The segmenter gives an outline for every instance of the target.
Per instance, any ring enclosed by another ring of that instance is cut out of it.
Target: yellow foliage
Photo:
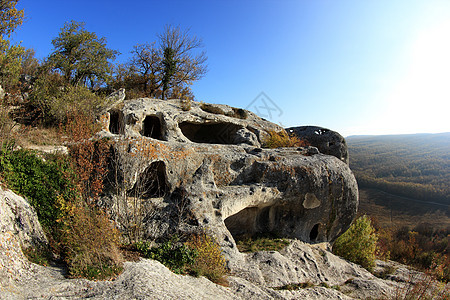
[[[113,225],[102,211],[94,207],[87,204],[83,201],[69,202],[59,195],[57,202],[61,211],[61,216],[58,220],[62,225],[62,242],[65,256],[68,263],[69,272],[72,277],[83,277],[101,279],[110,277],[118,273],[121,269],[122,258],[118,248],[119,232]]]
[[[186,246],[196,251],[197,255],[195,260],[195,264],[190,268],[197,276],[204,276],[216,283],[226,285],[227,283],[224,277],[228,272],[226,266],[226,262],[221,252],[220,246],[214,238],[206,234],[202,233],[203,234],[194,235],[186,242]]]
[[[284,131],[277,132],[272,130],[272,131],[267,132],[269,133],[269,137],[264,141],[264,147],[269,148],[290,147],[302,147],[309,146],[309,143],[300,139],[297,137],[292,135],[292,136],[289,135]]]

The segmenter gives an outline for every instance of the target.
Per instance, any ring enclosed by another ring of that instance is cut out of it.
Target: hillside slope
[[[394,194],[420,200],[445,204],[450,204],[450,151],[450,133],[434,134],[391,135],[379,136],[351,136],[346,139],[348,144],[350,157],[350,166],[356,177],[360,187],[376,188]]]

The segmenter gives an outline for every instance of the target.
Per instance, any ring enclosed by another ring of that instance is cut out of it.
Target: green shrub
[[[169,240],[163,243],[157,247],[151,247],[149,242],[140,242],[136,243],[136,249],[141,252],[144,257],[160,261],[163,264],[174,272],[174,273],[183,274],[187,273],[189,266],[193,264],[197,255],[195,251],[183,244],[179,243],[179,239],[176,237],[174,237]]]
[[[68,158],[60,155],[46,155],[44,160],[31,151],[24,150],[12,151],[12,147],[4,146],[0,153],[0,175],[9,188],[26,197],[36,211],[38,218],[44,229],[48,233],[52,248],[61,254],[68,268],[70,277],[84,277],[92,279],[105,279],[121,271],[121,258],[118,248],[118,232],[103,212],[87,203],[82,197],[77,182],[77,177],[72,168]],[[24,249],[27,256],[34,262],[48,264],[49,255],[42,253],[40,249]]]
[[[174,272],[180,274],[191,274],[197,276],[205,276],[210,280],[218,284],[227,285],[225,276],[228,272],[226,266],[226,262],[221,252],[220,246],[211,236],[204,234],[192,235],[185,243],[181,243],[176,236],[156,247],[151,247],[151,244],[147,242],[139,242],[135,244],[136,248],[144,257],[154,259],[159,261]]]
[[[35,82],[35,87],[31,95],[31,101],[40,111],[45,123],[52,123],[54,124],[65,123],[67,116],[81,112],[89,116],[93,119],[102,109],[108,105],[108,101],[103,97],[97,95],[84,86],[72,86],[65,84],[62,78],[56,74],[44,74]]]
[[[373,268],[375,264],[375,254],[377,246],[377,236],[369,218],[365,215],[357,219],[356,219],[349,229],[336,240],[333,246],[333,252],[338,255],[348,260],[358,264],[369,270]]]
[[[70,177],[74,175],[70,167],[67,159],[56,155],[47,155],[45,161],[41,158],[37,157],[34,152],[23,150],[14,151],[4,145],[0,153],[0,173],[8,187],[27,198],[31,205],[35,208],[39,221],[47,231],[56,234],[57,221],[61,214],[61,212],[56,204],[57,195],[60,195],[66,199],[70,199],[76,197],[76,187]]]

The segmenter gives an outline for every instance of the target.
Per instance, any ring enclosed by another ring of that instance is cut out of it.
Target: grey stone
[[[265,251],[246,254],[238,253],[229,264],[233,275],[228,277],[229,287],[218,286],[203,277],[197,278],[173,273],[159,262],[142,258],[139,262],[125,262],[123,272],[113,281],[91,281],[83,279],[68,279],[63,276],[63,270],[57,267],[43,267],[29,262],[22,253],[21,247],[28,244],[47,242],[33,210],[25,199],[8,190],[0,189],[0,299],[82,299],[86,298],[93,299],[348,299],[387,298],[397,292],[409,287],[407,282],[412,278],[417,278],[413,283],[420,281],[424,274],[410,269],[397,263],[377,261],[377,270],[381,272],[387,268],[395,267],[395,271],[391,276],[392,280],[384,280],[376,277],[361,267],[337,257],[328,251],[327,243],[311,245],[294,239],[285,249],[278,251]],[[300,283],[309,281],[314,287],[290,291],[273,289],[291,283]],[[443,288],[450,288],[448,284]],[[332,288],[338,286],[339,290]]]
[[[0,86],[0,101],[4,99],[6,95],[6,94],[1,85]]]
[[[114,103],[123,101],[125,98],[126,97],[125,90],[124,88],[120,88],[120,89],[111,93],[107,98],[108,101]]]
[[[358,190],[356,181],[348,165],[332,156],[319,154],[316,148],[292,148],[262,149],[258,147],[270,131],[282,131],[281,127],[260,118],[249,111],[245,111],[246,119],[228,116],[227,112],[236,110],[224,105],[205,111],[205,104],[192,103],[191,111],[183,111],[179,100],[136,99],[125,102],[121,110],[114,112],[116,119],[110,117],[99,136],[109,136],[117,159],[116,164],[126,185],[122,188],[132,194],[142,189],[153,190],[152,194],[138,195],[142,222],[142,238],[152,240],[172,234],[174,230],[188,231],[205,230],[214,234],[227,255],[232,256],[237,252],[235,238],[241,235],[271,234],[313,242],[331,242],[348,228],[356,214],[358,203]],[[102,202],[125,232],[127,217],[120,212],[127,212],[128,205],[121,192],[117,193],[118,182],[111,184]],[[163,217],[154,210],[163,211]],[[144,187],[138,187],[145,182],[149,183]],[[180,204],[184,210],[180,214]]]
[[[329,129],[316,126],[300,126],[298,127],[294,127],[286,128],[286,130],[289,134],[293,134],[299,138],[306,141],[313,146],[318,148],[321,153],[334,156],[338,158],[344,162],[349,164],[348,149],[345,139],[338,133]]]

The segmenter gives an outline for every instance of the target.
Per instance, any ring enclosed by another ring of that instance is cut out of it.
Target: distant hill
[[[346,138],[349,150],[350,166],[355,174],[360,187],[375,188],[397,195],[408,197],[425,201],[441,203],[450,205],[450,133],[435,134],[386,135],[378,136],[351,136]]]

